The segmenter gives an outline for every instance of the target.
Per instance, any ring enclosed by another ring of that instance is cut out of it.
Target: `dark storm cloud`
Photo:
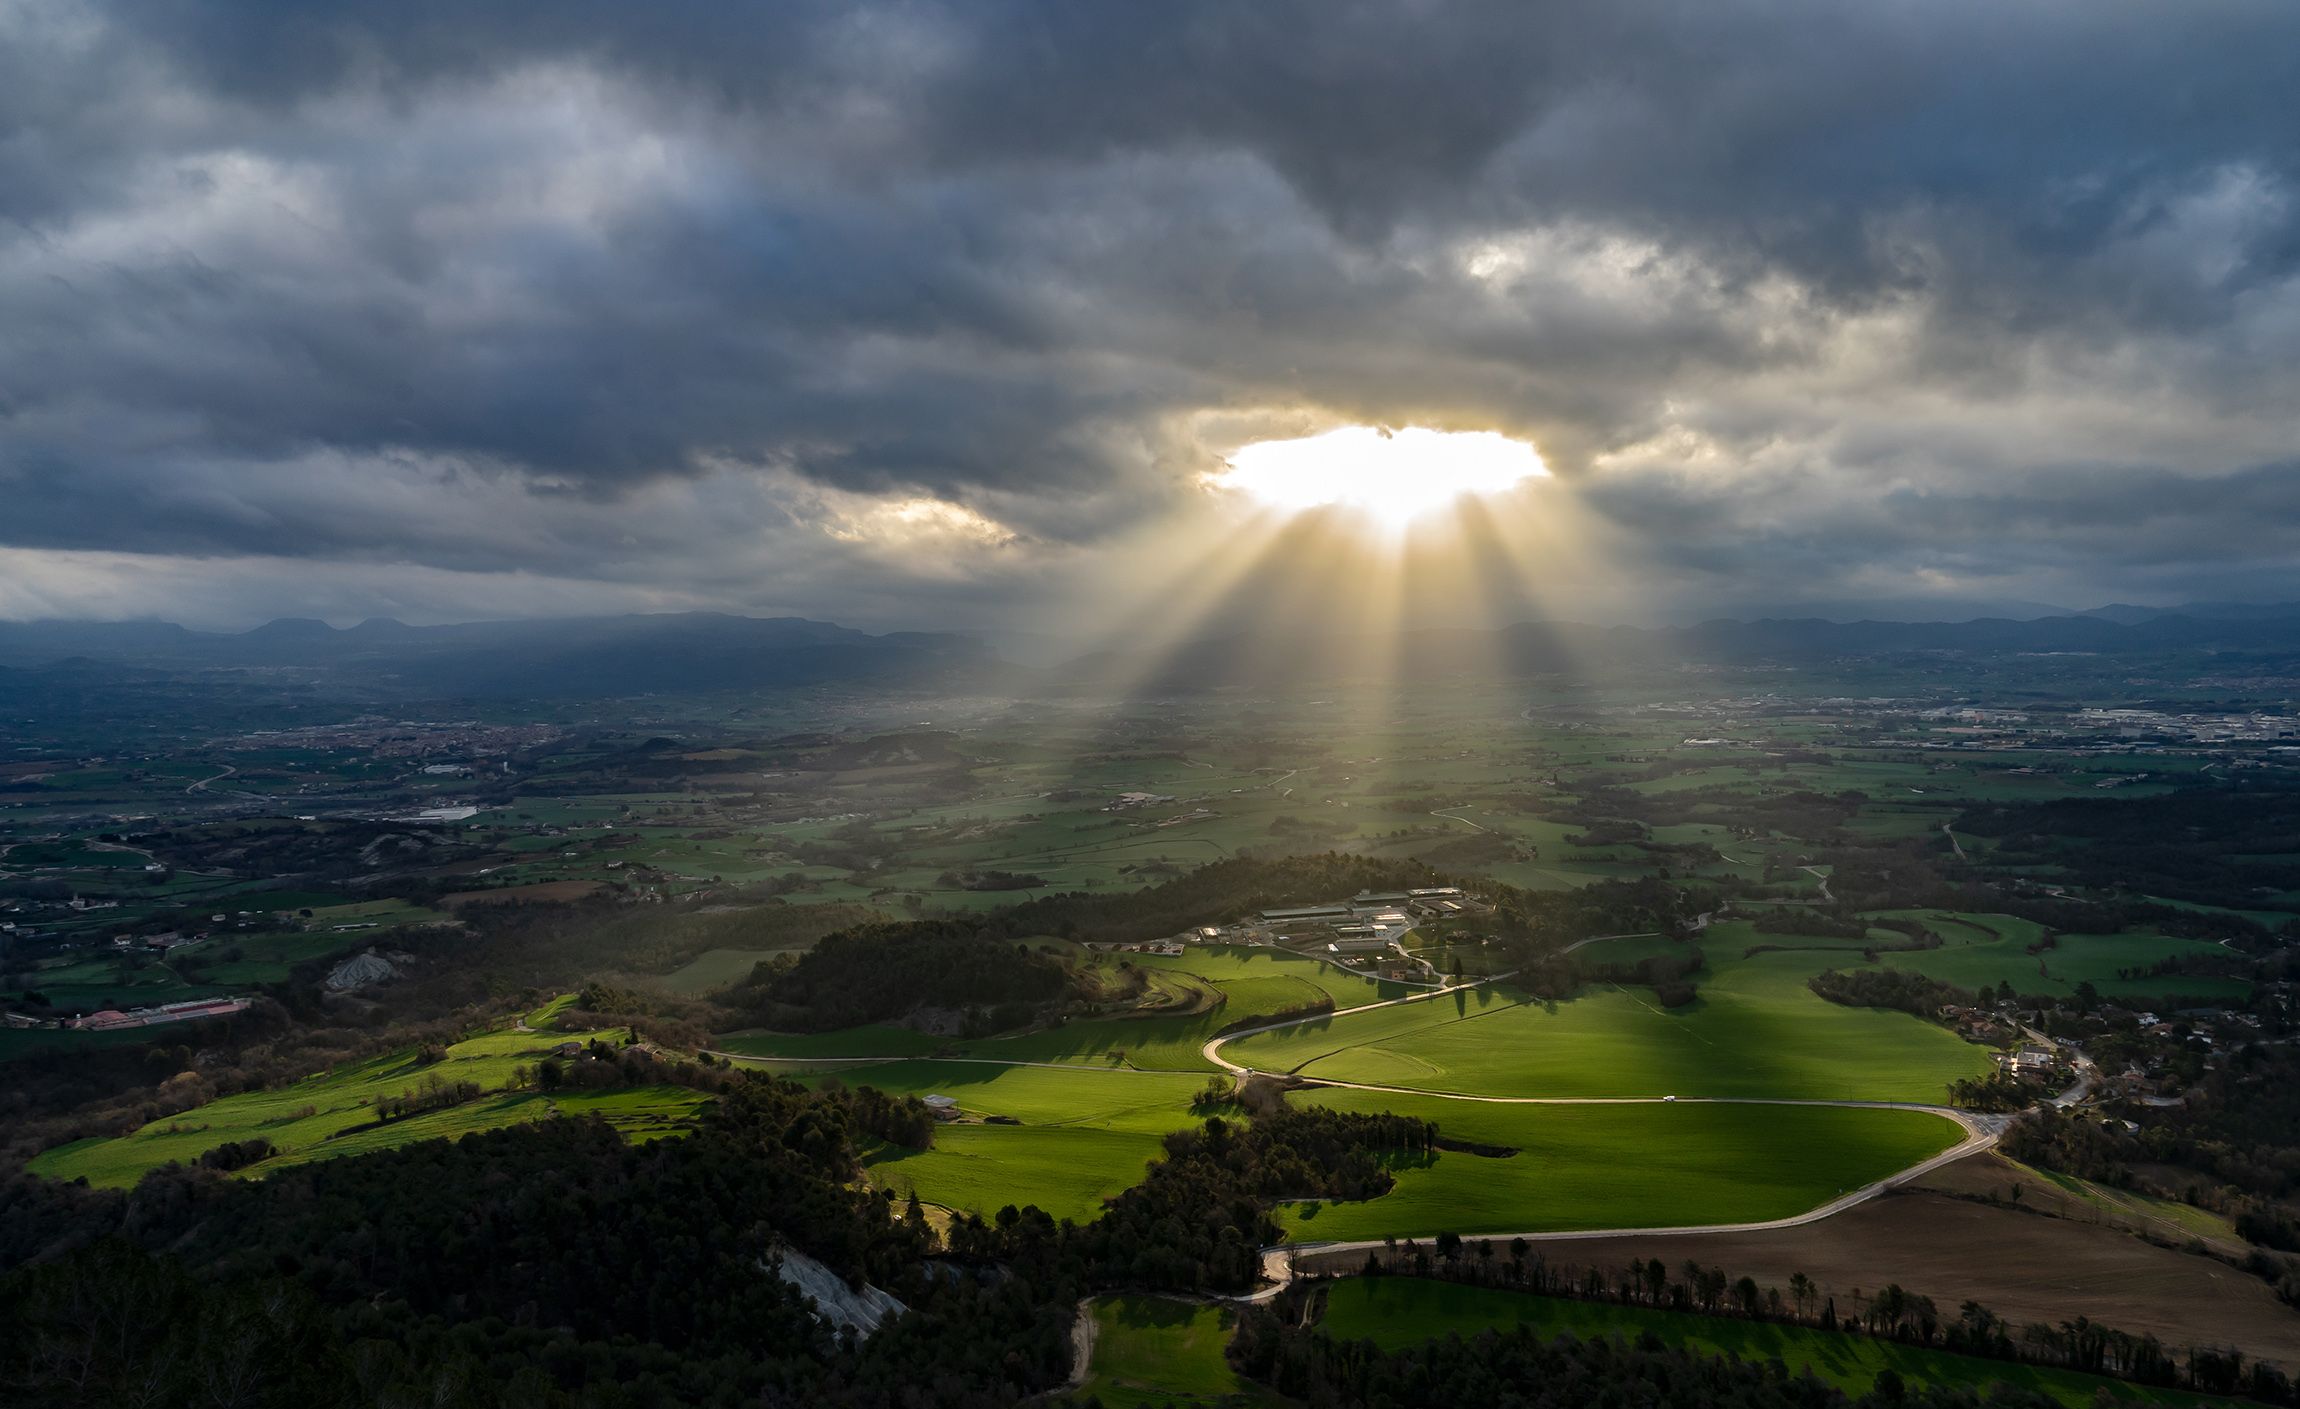
[[[2072,590],[2239,549],[2254,572],[2284,569],[2296,507],[2279,493],[2300,335],[2300,17],[2283,4],[1473,4],[509,3],[128,0],[87,6],[20,0],[0,26],[0,546],[516,568],[679,587],[761,570],[756,552],[811,570],[827,602],[904,580],[823,544],[839,493],[942,499],[994,520],[1010,553],[1095,541],[1161,511],[1209,461],[1189,418],[1244,407],[1502,427],[1533,436],[1594,509],[1692,577],[1986,572],[2022,537],[2022,560]]]

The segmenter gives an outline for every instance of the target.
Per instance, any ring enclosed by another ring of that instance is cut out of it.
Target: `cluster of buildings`
[[[61,1025],[79,1030],[100,1031],[153,1026],[182,1021],[228,1016],[247,1009],[251,1001],[243,996],[182,1001],[153,1007],[128,1010],[105,1009],[66,1021]]]
[[[1452,918],[1474,912],[1478,904],[1457,887],[1435,887],[1398,892],[1364,892],[1346,901],[1323,905],[1266,909],[1256,916],[1261,928],[1274,935],[1295,940],[1324,941],[1324,952],[1332,956],[1387,952],[1420,920]]]

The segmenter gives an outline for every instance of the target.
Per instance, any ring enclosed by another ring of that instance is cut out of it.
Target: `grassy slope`
[[[1711,949],[1711,969],[1694,1004],[1667,1012],[1653,1005],[1648,990],[1593,986],[1563,1004],[1539,1005],[1494,988],[1234,1041],[1224,1055],[1248,1065],[1343,1080],[1490,1095],[1626,1096],[1697,1095],[1941,1102],[1948,1081],[1988,1070],[1988,1052],[1907,1014],[1830,1005],[1807,990],[1806,979],[1843,956],[1797,952],[1724,959]]]
[[[1998,1381],[2051,1396],[2074,1409],[2086,1409],[2104,1387],[2121,1402],[2190,1405],[2218,1402],[2089,1375],[1950,1354],[1813,1329],[1568,1300],[1412,1278],[1384,1277],[1343,1280],[1330,1287],[1323,1328],[1338,1340],[1368,1339],[1387,1349],[1401,1349],[1450,1334],[1527,1326],[1544,1335],[1618,1336],[1633,1339],[1648,1330],[1673,1347],[1753,1361],[1781,1359],[1794,1374],[1805,1370],[1850,1393],[1866,1393],[1881,1370],[1891,1368],[1912,1384],[1983,1387]]]
[[[1108,1409],[1136,1409],[1148,1406],[1264,1405],[1280,1402],[1255,1385],[1238,1377],[1223,1358],[1230,1333],[1231,1313],[1222,1308],[1153,1297],[1125,1296],[1102,1299],[1095,1304],[1096,1339],[1089,1377],[1077,1397],[1097,1396]]]
[[[866,1157],[873,1179],[905,1196],[914,1191],[926,1202],[989,1215],[1006,1204],[1037,1205],[1056,1217],[1087,1221],[1098,1213],[1103,1201],[1138,1182],[1166,1133],[1196,1123],[1189,1104],[1204,1083],[1201,1075],[923,1061],[908,1061],[849,1071],[839,1079],[899,1094],[955,1096],[965,1114],[1014,1116],[1022,1125],[959,1124],[938,1128],[934,1148],[922,1152],[886,1147]]]
[[[1627,1227],[1664,1227],[1767,1220],[1799,1214],[1940,1152],[1963,1136],[1944,1118],[1913,1111],[1687,1103],[1598,1106],[1528,1106],[1329,1089],[1296,1094],[1295,1103],[1356,1111],[1388,1110],[1436,1120],[1446,1138],[1519,1150],[1509,1158],[1441,1151],[1425,1164],[1400,1169],[1392,1193],[1366,1202],[1290,1206],[1281,1217],[1293,1238],[1313,1241]]]
[[[282,1152],[245,1172],[257,1176],[280,1165],[386,1148],[423,1139],[541,1119],[557,1111],[597,1110],[637,1136],[676,1130],[701,1101],[693,1092],[671,1087],[599,1092],[567,1092],[549,1097],[503,1090],[514,1067],[535,1063],[561,1041],[620,1038],[617,1030],[597,1033],[493,1031],[453,1045],[444,1061],[420,1065],[414,1052],[399,1052],[310,1077],[283,1088],[229,1096],[115,1138],[83,1140],[45,1152],[30,1163],[31,1172],[62,1179],[85,1177],[97,1187],[125,1187],[170,1161],[188,1163],[221,1144],[262,1136]],[[472,1103],[345,1135],[372,1120],[373,1100],[407,1092],[435,1073],[449,1083],[472,1081],[491,1093]]]
[[[1934,911],[1893,912],[1926,923],[1944,938],[1942,948],[1884,956],[1890,966],[1923,974],[1968,989],[2011,982],[2020,993],[2071,995],[2079,982],[2090,981],[2103,995],[2153,998],[2172,993],[2203,999],[2242,999],[2251,991],[2248,981],[2231,977],[2170,975],[2156,978],[2119,979],[2119,969],[2143,967],[2179,955],[2219,956],[2225,952],[2207,942],[2152,934],[2062,935],[2054,947],[2031,955],[2026,948],[2041,939],[2042,927],[2033,922],[2005,915],[1954,916]]]

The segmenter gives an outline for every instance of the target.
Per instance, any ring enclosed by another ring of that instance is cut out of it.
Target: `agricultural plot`
[[[1153,1297],[1123,1296],[1100,1299],[1094,1304],[1095,1338],[1089,1376],[1078,1392],[1079,1399],[1096,1398],[1109,1409],[1148,1409],[1152,1406],[1245,1408],[1281,1402],[1231,1369],[1223,1355],[1235,1320],[1226,1308]]]
[[[1988,1071],[1989,1052],[1908,1014],[1833,1005],[1810,993],[1805,981],[1840,956],[1793,952],[1724,959],[1711,947],[1711,969],[1695,1002],[1673,1011],[1657,1008],[1646,990],[1592,985],[1563,1003],[1533,1003],[1499,985],[1232,1041],[1222,1049],[1227,1058],[1251,1067],[1339,1081],[1481,1095],[1603,1097],[1672,1095],[1941,1102],[1948,1082]]]
[[[1887,1368],[1911,1386],[1981,1391],[1996,1383],[2048,1396],[2073,1409],[2092,1409],[2104,1392],[2110,1404],[2193,1406],[2220,1402],[2097,1376],[1916,1348],[1870,1338],[1804,1327],[1579,1301],[1417,1278],[1391,1277],[1343,1279],[1330,1287],[1321,1328],[1338,1341],[1366,1340],[1393,1352],[1451,1335],[1526,1328],[1547,1339],[1562,1335],[1585,1339],[1616,1336],[1632,1342],[1648,1332],[1675,1349],[1757,1363],[1779,1359],[1794,1376],[1808,1372],[1851,1395],[1867,1394]]]
[[[400,1052],[311,1077],[280,1089],[228,1096],[121,1136],[83,1140],[44,1152],[28,1164],[32,1172],[60,1179],[86,1178],[98,1187],[129,1187],[148,1172],[172,1162],[191,1163],[222,1144],[263,1138],[280,1153],[243,1171],[256,1177],[279,1165],[385,1148],[424,1139],[545,1118],[562,1110],[595,1107],[636,1130],[667,1129],[699,1103],[695,1093],[679,1088],[656,1088],[652,1094],[631,1091],[542,1095],[506,1090],[514,1068],[536,1063],[562,1041],[618,1038],[621,1030],[591,1033],[493,1031],[450,1046],[444,1060],[426,1064],[413,1052]],[[474,1102],[376,1125],[374,1102],[416,1091],[433,1075],[450,1084],[471,1081],[487,1093]]]
[[[1007,1204],[1036,1205],[1055,1217],[1086,1221],[1097,1215],[1104,1201],[1138,1182],[1147,1164],[1159,1154],[1163,1135],[1198,1122],[1190,1104],[1205,1082],[1200,1074],[1014,1066],[970,1062],[904,1061],[851,1070],[836,1079],[901,1095],[943,1094],[955,1098],[968,1118],[1001,1117],[1015,1124],[947,1124],[936,1129],[934,1148],[921,1151],[886,1146],[865,1158],[874,1181],[906,1197],[914,1191],[923,1202],[988,1216]]]
[[[790,952],[806,946],[794,946],[792,950],[761,950],[715,949],[707,951],[676,970],[656,980],[659,987],[683,997],[697,997],[729,986],[749,977],[757,965],[779,953]]]
[[[2029,952],[2043,937],[2043,928],[2034,922],[2006,915],[1956,915],[1943,912],[1907,911],[1894,914],[1926,923],[1944,938],[1942,948],[1884,956],[1885,963],[1967,989],[2011,983],[2021,994],[2072,995],[2079,983],[2091,982],[2102,995],[2148,998],[2171,996],[2239,1002],[2251,992],[2249,981],[2228,976],[2172,974],[2149,976],[2144,971],[2161,962],[2181,958],[2219,959],[2227,952],[2208,942],[2154,934],[2060,935],[2053,947]]]
[[[1447,1141],[1518,1151],[1504,1156],[1444,1150],[1396,1170],[1397,1186],[1387,1195],[1364,1202],[1290,1205],[1282,1216],[1291,1236],[1306,1241],[1349,1241],[1388,1237],[1686,1226],[1764,1221],[1801,1214],[1939,1153],[1964,1137],[1953,1121],[1917,1111],[1839,1107],[1685,1102],[1599,1105],[1510,1104],[1328,1088],[1296,1093],[1295,1104],[1359,1112],[1387,1111],[1434,1120]]]

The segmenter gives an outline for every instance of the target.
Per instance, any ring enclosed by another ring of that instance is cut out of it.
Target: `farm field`
[[[1753,1362],[1780,1359],[1793,1375],[1807,1372],[1850,1394],[1867,1394],[1881,1372],[1891,1369],[1910,1385],[1981,1390],[1999,1383],[2051,1397],[2072,1409],[2091,1409],[2105,1390],[2111,1403],[2188,1406],[2224,1402],[2075,1372],[1989,1360],[1811,1328],[1565,1299],[1409,1277],[1344,1278],[1329,1287],[1322,1328],[1336,1340],[1368,1340],[1387,1350],[1399,1350],[1456,1333],[1468,1338],[1488,1329],[1506,1332],[1523,1327],[1545,1338],[1567,1335],[1585,1339],[1614,1336],[1632,1341],[1649,1332],[1673,1348]]]
[[[1224,1046],[1223,1055],[1246,1066],[1332,1080],[1481,1095],[1597,1097],[1683,1095],[1941,1103],[1948,1082],[1988,1071],[1989,1052],[1906,1013],[1831,1005],[1810,992],[1805,981],[1840,956],[1791,951],[1731,959],[1712,948],[1696,1001],[1673,1011],[1656,1007],[1647,990],[1592,984],[1562,1003],[1534,1003],[1500,985],[1236,1040]]]
[[[661,988],[683,997],[697,997],[726,987],[750,976],[757,964],[784,950],[711,949],[654,982]]]
[[[701,1103],[695,1093],[679,1088],[541,1094],[505,1089],[514,1068],[538,1061],[561,1041],[619,1038],[619,1031],[575,1033],[497,1031],[449,1046],[445,1060],[426,1064],[408,1050],[313,1076],[279,1089],[228,1096],[117,1137],[82,1140],[44,1152],[29,1163],[32,1172],[60,1179],[86,1178],[97,1187],[129,1187],[148,1172],[171,1162],[189,1163],[222,1144],[261,1137],[280,1152],[242,1172],[256,1176],[281,1165],[396,1146],[417,1140],[545,1118],[561,1110],[595,1109],[633,1131],[658,1133],[675,1127]],[[471,1102],[370,1128],[376,1098],[409,1093],[433,1076],[449,1083],[470,1081],[489,1093]]]
[[[1193,1409],[1197,1406],[1236,1406],[1240,1409],[1283,1403],[1259,1386],[1238,1377],[1223,1356],[1231,1332],[1232,1314],[1224,1308],[1155,1297],[1123,1296],[1100,1299],[1094,1304],[1095,1338],[1089,1376],[1077,1392],[1080,1399],[1093,1396],[1109,1409],[1149,1409],[1150,1405]]]
[[[1943,936],[1942,948],[1885,955],[1883,963],[1968,989],[2011,983],[2020,993],[2068,996],[2083,982],[2091,982],[2102,995],[2151,998],[2167,995],[2219,1000],[2240,1000],[2250,993],[2251,983],[2239,978],[2207,975],[2120,976],[2120,971],[2143,968],[2175,957],[2224,958],[2227,952],[2210,943],[2155,934],[2061,935],[2053,947],[2031,954],[2027,948],[2041,940],[2044,928],[2032,921],[2004,915],[1961,915],[1931,911],[1890,912],[1928,925]]]
[[[1463,1234],[1690,1226],[1766,1221],[1800,1214],[1948,1149],[1964,1137],[1952,1121],[1922,1112],[1838,1107],[1685,1102],[1606,1105],[1522,1105],[1329,1089],[1294,1093],[1293,1103],[1356,1112],[1388,1111],[1434,1120],[1447,1140],[1516,1150],[1505,1158],[1448,1150],[1395,1170],[1396,1188],[1365,1202],[1288,1205],[1280,1218],[1292,1238],[1310,1242]]]
[[[923,1202],[988,1216],[1007,1204],[1038,1206],[1054,1217],[1086,1221],[1097,1215],[1104,1200],[1137,1183],[1167,1133],[1197,1123],[1190,1102],[1205,1084],[1201,1075],[1108,1069],[1005,1066],[991,1063],[904,1061],[848,1071],[836,1079],[898,1095],[944,1094],[954,1097],[967,1117],[1003,1116],[1019,1124],[950,1123],[936,1128],[934,1148],[921,1151],[886,1146],[865,1156],[873,1180],[905,1197],[914,1191]]]

